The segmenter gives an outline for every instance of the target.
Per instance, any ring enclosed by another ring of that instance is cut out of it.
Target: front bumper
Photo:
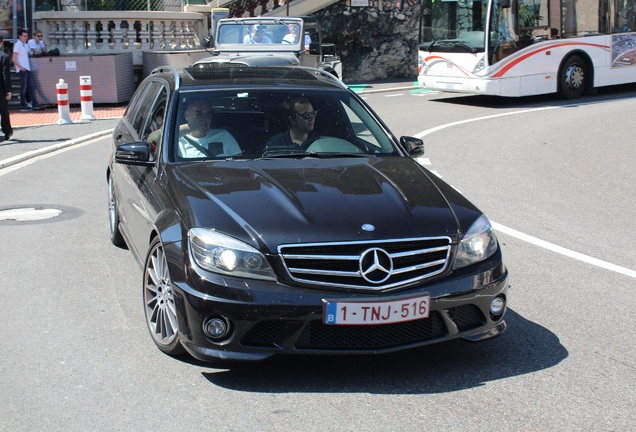
[[[502,84],[504,80],[489,80],[476,77],[456,77],[429,75],[420,74],[418,77],[418,83],[423,88],[434,91],[453,92],[471,94],[489,95],[496,96],[501,95],[502,91]]]
[[[507,302],[508,275],[499,252],[486,261],[457,271],[428,283],[389,293],[370,293],[331,291],[292,287],[274,282],[220,278],[216,277],[215,283],[193,270],[187,281],[173,281],[179,321],[180,342],[192,356],[202,361],[231,360],[261,360],[277,354],[366,354],[391,352],[459,338],[476,341],[495,337],[505,330],[504,312],[494,317],[490,312],[490,304],[495,297],[501,297]],[[418,296],[423,293],[430,293],[430,318],[391,324],[363,325],[328,325],[323,323],[323,300],[374,301]],[[231,334],[226,340],[215,342],[204,333],[203,326],[206,318],[224,316],[231,324]]]

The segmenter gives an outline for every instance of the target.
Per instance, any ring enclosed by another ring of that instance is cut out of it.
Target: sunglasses
[[[308,112],[300,114],[298,113],[293,114],[295,115],[295,116],[303,118],[304,120],[308,120],[313,119],[317,117],[318,111],[311,111],[313,112]]]

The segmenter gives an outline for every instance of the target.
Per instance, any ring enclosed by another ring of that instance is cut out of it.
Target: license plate
[[[410,321],[429,317],[430,295],[426,295],[412,298],[389,301],[367,302],[340,302],[323,300],[324,324],[337,325],[373,325],[395,323]]]

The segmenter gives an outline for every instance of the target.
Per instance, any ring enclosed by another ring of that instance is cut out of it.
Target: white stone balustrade
[[[210,14],[194,12],[121,11],[49,11],[34,13],[34,24],[36,29],[41,31],[49,49],[58,48],[63,55],[76,54],[111,54],[129,52],[136,52],[135,57],[139,57],[143,51],[171,51],[200,49],[203,38],[209,34],[208,20]]]

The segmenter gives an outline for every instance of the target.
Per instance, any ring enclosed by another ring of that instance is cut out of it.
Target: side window
[[[144,94],[148,87],[148,82],[143,82],[134,94],[132,99],[129,103],[124,115],[124,116],[131,124],[138,113],[138,109]]]
[[[149,113],[158,94],[164,86],[157,82],[150,82],[141,97],[135,111],[131,112],[130,121],[133,128],[137,133],[140,139],[144,137],[144,129]]]
[[[162,86],[151,105],[144,130],[141,138],[146,140],[155,152],[155,159],[161,147],[162,141],[163,129],[165,117],[168,93],[167,89]]]

